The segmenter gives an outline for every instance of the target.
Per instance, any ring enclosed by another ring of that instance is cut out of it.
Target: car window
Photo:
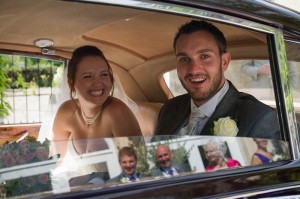
[[[269,105],[274,107],[276,106],[271,71],[267,68],[269,65],[269,60],[232,60],[226,72],[225,73],[225,77],[234,84],[237,89],[241,92],[249,93],[254,96],[259,100]],[[176,96],[187,93],[181,84],[178,78],[176,68],[174,70],[164,73],[163,77],[168,87],[174,96]],[[291,72],[291,78],[294,77],[294,82],[295,87],[299,85],[298,79],[294,74],[294,72]],[[261,73],[267,73],[265,74],[258,74],[259,65],[264,67],[266,64],[266,71]]]
[[[272,164],[277,161],[290,160],[290,156],[287,142],[274,140],[228,137],[214,137],[196,136],[174,137],[170,136],[152,137],[148,143],[143,137],[126,137],[85,140],[62,141],[52,142],[48,140],[38,141],[33,137],[28,136],[22,140],[4,143],[0,148],[0,166],[1,192],[8,198],[14,196],[28,196],[32,194],[48,194],[50,190],[53,194],[68,192],[78,192],[93,187],[98,189],[118,185],[124,185],[130,183],[141,183],[156,180],[198,174],[205,172],[219,172],[232,169],[240,169],[253,165]],[[64,157],[60,157],[59,144],[68,146],[68,152]],[[87,147],[87,153],[77,154],[78,147]],[[262,153],[261,148],[265,148],[268,153]],[[129,179],[133,174],[136,179]]]
[[[285,43],[287,51],[287,60],[291,63],[293,63],[294,68],[291,68],[293,69],[289,71],[289,75],[291,72],[293,75],[294,76],[290,77],[292,92],[293,90],[293,99],[294,109],[298,126],[298,133],[300,129],[300,90],[299,92],[300,86],[300,61],[298,61],[300,57],[299,53],[296,52],[299,52],[300,44],[299,42],[292,41],[286,40]]]
[[[57,101],[59,96],[57,94],[57,88],[61,86],[62,82],[62,77],[61,77],[64,66],[64,61],[60,59],[50,59],[42,56],[38,57],[33,55],[26,55],[11,53],[6,53],[4,54],[0,54],[0,69],[1,67],[0,77],[2,81],[0,87],[4,89],[1,91],[1,95],[5,96],[5,106],[0,109],[0,124],[18,124],[39,123],[49,118],[57,107]]]
[[[134,198],[148,197],[147,193],[151,192],[158,197],[194,198],[199,196],[223,193],[226,187],[234,187],[235,193],[258,189],[265,191],[271,186],[276,188],[286,184],[292,185],[299,180],[298,174],[285,171],[298,171],[299,148],[298,137],[293,134],[294,113],[287,101],[293,96],[295,114],[299,125],[300,99],[298,95],[299,89],[299,42],[286,39],[287,59],[288,63],[296,67],[285,67],[285,50],[282,39],[288,26],[293,32],[293,22],[300,19],[290,14],[281,19],[283,12],[275,18],[268,20],[279,9],[259,1],[253,3],[248,1],[237,3],[210,1],[177,1],[166,3],[162,1],[105,1],[98,0],[82,1],[38,1],[34,0],[18,1],[3,0],[1,4],[0,59],[0,123],[5,125],[0,125],[0,198],[78,198],[93,197],[93,191],[99,191],[95,197],[109,196],[103,198]],[[163,103],[172,97],[186,93],[177,76],[172,43],[174,35],[179,26],[193,19],[206,20],[214,24],[224,33],[228,43],[228,49],[232,54],[232,60],[225,76],[239,91],[251,94],[264,103],[276,109],[282,140],[272,140],[246,137],[200,136],[155,136],[157,122]],[[93,45],[103,50],[113,71],[116,83],[121,85],[119,92],[115,90],[114,95],[124,99],[136,116],[144,136],[134,137],[103,138],[83,140],[78,139],[59,141],[50,141],[54,116],[59,104],[71,98],[66,77],[65,65],[76,48],[83,45]],[[266,65],[272,63],[271,75],[266,67],[264,68],[265,78],[260,81],[259,75],[244,65]],[[51,45],[34,45],[38,38],[48,37],[53,41]],[[289,76],[292,91],[286,85]],[[60,145],[67,149],[62,152]],[[164,85],[161,77],[163,73]]]
[[[172,70],[167,72],[163,74],[164,81],[170,90],[172,94],[174,97],[177,96],[187,93],[187,92],[182,85],[179,79],[177,74],[177,70],[175,69]]]

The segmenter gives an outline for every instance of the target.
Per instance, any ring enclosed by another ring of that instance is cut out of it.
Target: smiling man
[[[131,147],[126,146],[126,147],[121,148],[119,152],[119,162],[122,169],[122,173],[119,175],[109,180],[108,183],[118,182],[119,183],[124,183],[140,181],[142,178],[147,177],[147,175],[141,174],[136,170],[137,162],[137,155],[134,149]]]
[[[239,92],[230,81],[226,80],[224,74],[227,69],[231,59],[230,53],[227,49],[226,39],[221,31],[209,22],[193,20],[181,26],[175,36],[173,45],[175,53],[178,76],[184,88],[187,90],[188,94],[175,97],[165,103],[161,110],[156,131],[156,135],[218,135],[267,138],[272,139],[280,139],[279,126],[276,111],[270,107],[262,103],[252,96],[248,94]],[[214,128],[216,124],[219,128]],[[219,124],[225,123],[225,126]]]
[[[154,176],[163,176],[168,177],[177,176],[181,173],[188,172],[190,171],[190,167],[188,164],[178,163],[173,163],[172,160],[173,156],[169,147],[170,146],[164,145],[159,145],[155,150],[156,165],[157,163],[158,168],[152,170],[151,175]]]

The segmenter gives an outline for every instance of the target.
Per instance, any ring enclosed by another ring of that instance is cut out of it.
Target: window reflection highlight
[[[0,154],[1,162],[1,191],[5,193],[7,197],[32,194],[42,192],[61,193],[80,190],[87,186],[91,186],[99,188],[173,178],[179,176],[191,175],[200,173],[242,168],[246,166],[265,164],[283,160],[289,160],[290,156],[287,142],[282,141],[247,138],[227,137],[193,136],[175,137],[169,136],[167,137],[156,137],[155,142],[144,142],[151,139],[142,137],[126,137],[116,138],[94,139],[93,142],[99,145],[94,151],[89,151],[83,154],[69,155],[75,152],[68,148],[67,155],[63,158],[55,153],[55,149],[52,149],[55,155],[47,158],[43,158],[50,148],[56,146],[57,143],[43,142],[36,141],[33,137],[29,137],[20,142],[8,142],[1,146]],[[34,157],[33,161],[28,161],[23,164],[15,164],[5,168],[4,164],[8,162],[8,158],[16,158],[22,155],[23,152],[27,154],[26,158]],[[59,143],[67,145],[72,144],[70,140]],[[20,184],[16,186],[16,182],[23,182],[22,189]],[[260,158],[262,162],[253,161]],[[262,158],[259,154],[264,154],[265,158]],[[42,148],[47,149],[44,154]],[[76,144],[81,144],[78,139]],[[24,181],[28,188],[24,187]],[[84,139],[82,143],[87,142]]]

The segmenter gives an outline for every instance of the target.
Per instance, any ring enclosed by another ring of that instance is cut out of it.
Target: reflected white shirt
[[[162,172],[164,176],[164,177],[168,177],[177,176],[179,175],[175,168],[173,167],[169,169],[165,169],[161,168]],[[170,174],[170,170],[172,170],[173,175]]]

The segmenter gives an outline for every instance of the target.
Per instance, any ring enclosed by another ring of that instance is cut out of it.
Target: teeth
[[[201,82],[205,80],[204,78],[195,78],[191,79],[191,82]]]
[[[90,94],[94,96],[98,96],[102,95],[103,91],[104,90],[99,90],[95,91],[91,91]]]

